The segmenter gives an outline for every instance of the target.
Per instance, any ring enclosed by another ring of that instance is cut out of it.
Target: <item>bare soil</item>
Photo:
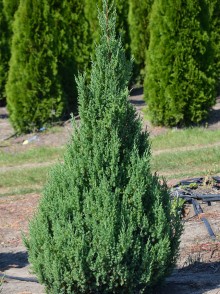
[[[201,203],[205,215],[217,237],[217,241],[212,241],[202,221],[197,217],[193,217],[193,209],[190,205],[186,206],[185,213],[184,231],[181,240],[180,249],[180,253],[176,269],[160,288],[154,290],[154,294],[215,294],[220,293],[220,202],[213,202],[212,207]],[[4,276],[2,288],[2,294],[45,294],[43,286],[38,283],[36,277],[31,273],[31,269],[27,257],[27,253],[22,241],[21,232],[28,233],[28,224],[29,220],[33,215],[37,205],[40,195],[32,194],[0,197],[0,279]],[[58,146],[66,144],[70,135],[71,127],[69,121],[64,125],[61,132],[55,133],[45,132],[15,137],[13,130],[10,125],[6,109],[0,107],[0,148],[6,152],[13,153],[30,148],[34,146]],[[154,127],[148,122],[144,120],[142,110],[145,105],[141,90],[137,89],[130,98],[143,120],[143,128],[149,130],[151,137],[165,132],[169,129],[161,127]],[[205,123],[207,128],[214,129],[220,128],[220,98],[218,98],[216,104],[211,113],[210,119]],[[36,135],[37,138],[25,146],[22,143]],[[169,184],[175,184],[174,180]]]

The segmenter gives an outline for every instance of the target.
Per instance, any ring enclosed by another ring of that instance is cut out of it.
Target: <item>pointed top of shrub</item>
[[[157,177],[151,174],[148,135],[142,132],[140,120],[136,117],[135,110],[128,101],[128,82],[131,72],[131,62],[126,60],[121,43],[115,36],[115,13],[110,13],[107,2],[103,0],[103,11],[100,15],[100,24],[102,28],[102,35],[100,43],[96,49],[96,57],[92,64],[91,81],[87,84],[84,76],[78,77],[78,84],[81,122],[79,127],[75,129],[64,157],[64,163],[56,166],[52,171],[47,184],[36,215],[30,224],[30,235],[26,242],[30,261],[41,283],[45,284],[47,292],[55,294],[80,293],[140,293],[153,286],[166,276],[176,260],[181,227],[177,213],[171,211],[171,204],[167,188],[160,185]]]

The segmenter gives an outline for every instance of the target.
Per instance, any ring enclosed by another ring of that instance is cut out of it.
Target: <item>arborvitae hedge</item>
[[[9,62],[11,54],[11,49],[12,29],[12,25],[14,17],[14,14],[18,7],[19,1],[20,0],[0,0],[0,26],[1,30],[0,37],[0,105],[5,105],[6,103],[6,94],[5,87],[8,75],[9,66]]]
[[[58,72],[61,79],[61,86],[66,98],[66,116],[68,116],[71,112],[76,110],[77,106],[77,93],[76,88],[75,75],[88,68],[90,55],[91,51],[89,31],[89,26],[84,13],[84,5],[83,1],[74,0],[52,1],[50,0],[51,12],[53,16],[54,38],[58,54]]]
[[[84,18],[84,12],[82,3],[78,1],[57,1],[46,0],[42,2],[27,0],[21,0],[20,5],[16,14],[13,29],[14,33],[12,43],[12,54],[10,65],[9,79],[7,85],[7,95],[8,107],[11,121],[16,131],[21,132],[27,132],[38,128],[43,125],[68,116],[70,112],[76,110],[76,93],[74,76],[78,71],[83,69],[87,62],[89,53],[86,46],[87,31],[87,24]]]
[[[128,16],[129,24],[129,28],[131,47],[131,51],[134,57],[137,71],[140,78],[143,79],[145,66],[146,53],[149,43],[149,28],[148,30],[149,22],[149,16],[153,2],[155,0],[129,0],[129,18]]]
[[[215,54],[214,59],[214,67],[216,75],[216,81],[218,94],[220,94],[220,4],[219,0],[211,1],[212,5],[213,3],[211,14],[212,12],[212,35],[214,51]]]
[[[100,16],[100,23],[102,31],[100,43],[96,49],[95,59],[92,64],[91,81],[87,85],[85,75],[78,77],[80,126],[74,125],[74,131],[64,156],[64,163],[57,164],[52,170],[37,212],[30,224],[30,234],[26,242],[30,262],[41,283],[45,285],[47,293],[59,294],[63,293],[139,293],[158,283],[170,272],[176,260],[181,229],[181,225],[177,211],[171,209],[171,200],[166,185],[161,185],[156,175],[152,175],[150,167],[150,150],[148,138],[148,134],[141,131],[141,121],[136,115],[133,107],[127,99],[129,94],[128,84],[131,73],[131,63],[126,58],[120,40],[115,37],[115,13],[112,14],[105,0],[103,7],[104,11]]]
[[[151,119],[154,124],[170,126],[180,125],[200,122],[207,117],[210,108],[215,102],[215,83],[213,63],[213,50],[211,38],[211,27],[209,2],[205,0],[170,1],[155,0],[152,8],[150,22],[150,40],[149,49],[147,53],[147,62],[145,84],[145,98],[147,102]]]
[[[8,23],[5,16],[3,9],[3,2],[4,1],[0,0],[0,48],[0,105],[5,104],[5,96],[6,98],[5,91],[5,86],[7,78],[8,67],[9,57],[10,59],[9,40],[9,32]]]
[[[20,0],[2,0],[3,4],[3,9],[6,17],[9,23],[10,28],[12,31],[12,26],[14,18],[14,15],[18,8]]]
[[[12,124],[14,128],[17,132],[27,132],[43,126],[46,122],[55,120],[61,117],[64,110],[64,94],[62,90],[60,79],[58,72],[58,66],[57,62],[58,54],[54,34],[55,30],[51,24],[54,25],[51,21],[51,11],[47,1],[41,2],[37,0],[21,0],[19,7],[15,15],[15,19],[13,25],[13,33],[12,46],[9,75],[8,81],[6,86],[7,96],[7,104]]]

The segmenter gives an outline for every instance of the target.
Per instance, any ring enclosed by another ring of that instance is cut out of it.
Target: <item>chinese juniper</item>
[[[171,0],[165,1],[159,0],[155,0],[152,7],[150,18],[150,41],[147,53],[146,65],[145,88],[145,98],[147,102],[150,116],[153,123],[159,125],[171,126],[180,125],[188,125],[192,123],[198,123],[207,118],[210,109],[215,102],[216,95],[215,90],[215,83],[214,53],[211,30],[212,30],[210,8],[211,2],[204,0],[200,1],[196,0],[189,0],[185,1],[179,0]]]
[[[87,84],[85,75],[79,76],[77,80],[79,96],[79,112],[81,120],[79,125],[74,124],[74,130],[64,156],[64,162],[56,165],[51,172],[36,214],[30,224],[29,236],[25,240],[29,255],[29,259],[41,283],[45,285],[47,293],[59,294],[66,293],[133,293],[137,291],[144,293],[164,278],[171,270],[177,257],[180,233],[182,228],[177,210],[172,208],[168,188],[164,185],[160,184],[157,176],[151,174],[150,163],[150,148],[148,138],[148,134],[141,131],[141,121],[136,115],[134,108],[127,99],[129,95],[128,84],[131,73],[131,62],[127,60],[120,39],[116,39],[115,30],[116,15],[112,7],[104,0],[103,5],[103,12],[98,14],[101,30],[100,42],[95,51],[95,57],[92,63],[91,80]]]
[[[116,13],[117,13],[116,20],[116,32],[121,34],[123,37],[124,45],[127,55],[131,54],[130,53],[130,40],[128,24],[128,19],[129,1],[127,0],[110,0],[110,3],[114,2],[115,3]],[[85,2],[85,14],[87,19],[89,23],[90,31],[90,33],[92,37],[90,41],[91,41],[92,52],[94,51],[95,45],[99,42],[100,30],[97,14],[98,14],[97,7],[101,9],[102,1],[103,0],[84,0]]]

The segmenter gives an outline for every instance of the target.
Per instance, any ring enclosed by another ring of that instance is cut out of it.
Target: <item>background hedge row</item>
[[[7,104],[12,125],[18,133],[32,131],[54,121],[68,118],[71,112],[77,112],[77,95],[75,79],[75,75],[86,69],[89,80],[91,64],[89,60],[99,39],[100,30],[98,26],[97,7],[101,8],[101,0],[67,0],[63,1],[53,0],[34,1],[28,0],[0,0],[0,22],[1,26],[0,47],[0,104]],[[148,106],[149,116],[154,124],[170,126],[199,123],[207,117],[211,106],[215,103],[216,91],[219,85],[220,69],[220,31],[219,27],[220,5],[219,0],[210,1],[206,0],[198,1],[169,0],[165,2],[160,0],[115,0],[117,15],[116,32],[121,34],[126,51],[127,57],[134,56],[133,83],[144,84],[144,96]]]

